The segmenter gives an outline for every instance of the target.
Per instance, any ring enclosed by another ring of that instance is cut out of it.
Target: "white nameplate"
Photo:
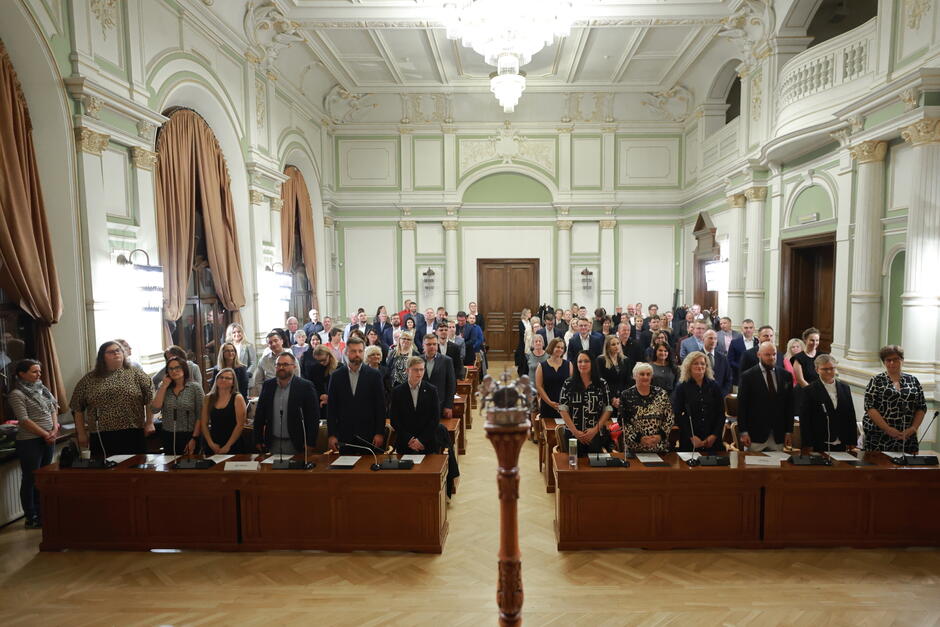
[[[642,463],[658,463],[662,462],[662,458],[657,454],[649,454],[641,453],[636,455],[637,460]]]
[[[259,463],[256,461],[226,461],[224,469],[226,471],[255,471],[259,469]]]
[[[409,454],[401,456],[401,460],[406,461],[412,461],[415,465],[422,463],[426,455],[416,454]]]
[[[136,455],[129,455],[123,454],[125,455],[112,455],[107,458],[108,461],[114,462],[119,464],[135,456]]]
[[[171,463],[176,460],[178,456],[171,455],[153,454],[148,454],[146,457],[146,463],[156,465],[167,465]]]
[[[356,465],[360,458],[359,456],[340,456],[335,460],[331,463],[331,467],[342,468],[351,468]]]
[[[698,453],[692,452],[677,452],[678,455],[682,461],[687,461],[698,455]]]
[[[774,457],[762,456],[745,456],[744,459],[746,464],[752,466],[756,466],[779,467],[781,460]]]
[[[831,459],[838,461],[846,461],[850,462],[859,461],[856,457],[849,453],[845,452],[832,452],[828,454]]]
[[[224,462],[235,456],[233,455],[226,455],[218,454],[207,458],[218,464]]]
[[[893,459],[900,458],[898,457],[902,457],[906,454],[902,452],[890,451],[882,451],[883,454]]]
[[[780,461],[789,459],[790,454],[782,451],[761,451],[766,456]]]

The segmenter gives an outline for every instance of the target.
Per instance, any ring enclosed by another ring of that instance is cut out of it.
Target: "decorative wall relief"
[[[401,94],[402,112],[401,124],[430,124],[434,123],[447,124],[453,123],[453,100],[451,94]]]
[[[761,118],[763,91],[762,80],[762,70],[752,74],[750,86],[750,107],[751,119],[756,122],[760,120]]]
[[[329,91],[324,99],[324,109],[329,117],[326,124],[341,124],[359,121],[368,110],[378,107],[377,103],[368,104],[368,100],[373,94],[354,94],[337,84]]]
[[[507,122],[497,135],[485,138],[458,138],[459,163],[458,161],[459,176],[463,177],[467,172],[477,166],[488,162],[499,161],[504,164],[512,164],[518,162],[527,162],[537,167],[553,178],[555,177],[557,158],[557,146],[555,138],[528,137],[519,134],[511,128],[511,124]]]
[[[246,56],[251,62],[261,65],[267,69],[271,69],[279,53],[295,43],[305,41],[299,24],[288,19],[274,3],[269,1],[259,2],[252,0],[248,3],[243,23],[245,35],[250,43],[250,47],[246,52]]]
[[[255,86],[256,92],[256,121],[257,127],[260,131],[265,127],[266,115],[266,88],[262,80],[256,80]]]
[[[665,120],[681,123],[686,121],[692,113],[693,98],[691,93],[679,84],[671,89],[647,94],[642,101],[645,106]]]
[[[92,13],[101,25],[102,33],[103,38],[107,39],[108,32],[117,26],[118,17],[117,13],[119,5],[117,0],[91,0],[90,5],[90,9]]]
[[[906,24],[908,29],[915,30],[919,29],[923,16],[930,11],[932,0],[905,0],[906,18]]]
[[[565,97],[565,111],[560,122],[567,124],[573,122],[596,123],[610,123],[615,122],[612,113],[614,95],[606,92],[593,92],[589,93],[568,93]]]

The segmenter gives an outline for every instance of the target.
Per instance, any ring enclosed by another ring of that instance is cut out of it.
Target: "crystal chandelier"
[[[458,0],[444,3],[448,39],[458,40],[484,57],[485,62],[497,68],[490,81],[491,89],[506,113],[512,112],[525,88],[525,77],[519,68],[531,61],[532,56],[559,37],[568,36],[573,20],[573,0]]]

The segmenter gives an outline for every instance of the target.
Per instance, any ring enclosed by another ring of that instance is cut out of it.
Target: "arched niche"
[[[832,200],[828,191],[820,184],[811,184],[798,191],[794,197],[789,211],[786,225],[790,227],[797,226],[806,221],[814,222],[831,219],[835,216]]]
[[[480,177],[467,186],[462,195],[463,204],[551,204],[553,200],[552,192],[545,184],[528,175],[517,172],[496,172]]]
[[[245,295],[256,293],[258,258],[251,236],[253,230],[249,199],[249,184],[245,162],[241,148],[241,136],[220,96],[204,84],[187,79],[166,89],[166,96],[157,109],[163,111],[176,107],[189,108],[199,113],[213,131],[224,155],[230,178],[231,191],[235,213]],[[256,312],[250,297],[242,311],[242,324],[250,334],[256,327]]]
[[[52,326],[53,337],[59,350],[60,366],[65,386],[69,389],[87,370],[96,347],[86,314],[86,277],[90,276],[91,264],[82,251],[82,239],[76,235],[89,236],[83,225],[80,210],[76,152],[69,100],[63,88],[63,82],[52,53],[40,28],[23,2],[14,2],[4,6],[3,18],[0,22],[0,34],[15,69],[28,104],[37,163],[63,305],[63,314],[59,323]]]

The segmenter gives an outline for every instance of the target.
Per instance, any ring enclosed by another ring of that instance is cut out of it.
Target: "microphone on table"
[[[304,447],[302,464],[293,459],[284,460],[281,454],[281,458],[273,462],[272,468],[276,470],[308,470],[316,466],[308,462],[307,449],[308,445],[306,428],[303,411],[302,407],[298,407],[300,414],[300,419],[303,436],[303,445]]]
[[[392,458],[388,458],[377,465],[380,467],[376,470],[407,470],[413,468],[414,464],[413,460],[405,460]],[[374,451],[374,447],[366,440],[358,435],[354,436],[366,444],[370,446]]]
[[[102,451],[103,457],[103,468],[109,468],[117,466],[117,462],[111,461],[108,460],[108,456],[105,448],[99,424],[97,410],[95,413],[95,421],[96,431]]]
[[[937,456],[917,455],[905,455],[893,459],[893,462],[897,465],[906,465],[935,466],[939,464]],[[935,411],[930,421],[924,431],[927,432],[937,418],[940,411]],[[916,431],[913,437],[917,437]]]
[[[348,443],[343,442],[339,442],[339,446],[345,446],[367,450],[371,453],[374,459],[374,463],[370,466],[370,470],[377,471],[381,469],[376,455],[374,449],[371,445],[369,447]]]

